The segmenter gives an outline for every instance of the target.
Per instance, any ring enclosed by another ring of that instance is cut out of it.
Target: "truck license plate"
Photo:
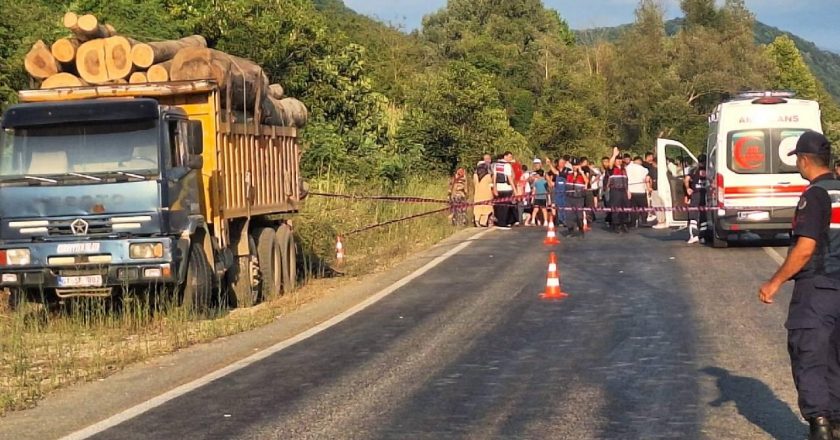
[[[744,221],[753,221],[757,222],[764,221],[770,221],[770,214],[767,212],[738,212],[738,219]]]
[[[59,287],[95,287],[102,286],[103,282],[101,275],[92,275],[90,276],[80,276],[58,277],[58,281]]]
[[[100,250],[100,243],[96,242],[89,242],[85,243],[75,243],[59,244],[56,251],[60,254],[79,254],[99,252]]]

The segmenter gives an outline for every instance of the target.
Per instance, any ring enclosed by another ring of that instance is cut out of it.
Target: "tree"
[[[525,138],[510,127],[492,78],[466,62],[451,62],[444,66],[419,75],[415,82],[416,86],[407,97],[407,113],[399,134],[399,141],[403,149],[423,147],[430,165],[441,170],[451,171],[460,165],[472,165],[486,152],[499,153],[509,149],[520,155],[530,155]]]
[[[784,35],[775,39],[765,50],[767,56],[776,65],[771,80],[771,88],[795,91],[800,98],[814,100],[818,98],[818,89],[817,80],[805,63],[793,40]]]

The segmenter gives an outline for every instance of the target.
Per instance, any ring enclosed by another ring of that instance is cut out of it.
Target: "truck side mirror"
[[[188,134],[189,144],[188,148],[191,155],[203,155],[203,132],[202,125],[200,121],[188,121]]]

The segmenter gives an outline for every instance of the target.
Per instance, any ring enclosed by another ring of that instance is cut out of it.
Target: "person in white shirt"
[[[642,157],[636,156],[630,164],[626,168],[628,179],[628,184],[630,195],[630,207],[638,209],[648,209],[648,198],[651,191],[651,180],[649,174],[649,170],[642,165]],[[631,214],[631,226],[637,228],[644,223],[647,216],[646,212],[636,211]]]
[[[494,197],[494,215],[497,227],[508,228],[516,222],[516,202],[509,199],[516,195],[516,185],[512,166],[513,156],[511,152],[505,152],[501,160],[493,164],[492,171],[492,181],[491,186]]]

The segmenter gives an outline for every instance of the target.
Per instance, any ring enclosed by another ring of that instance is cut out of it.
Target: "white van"
[[[807,130],[822,132],[820,107],[817,102],[797,99],[789,92],[747,92],[717,106],[709,121],[709,133],[705,150],[710,188],[707,194],[707,206],[717,208],[707,212],[707,237],[715,247],[726,247],[729,240],[736,239],[740,233],[750,232],[766,238],[789,232],[796,205],[808,182],[800,176],[796,168],[796,157],[786,155],[794,149],[799,136]],[[686,206],[683,181],[688,169],[697,163],[697,158],[680,142],[659,138],[657,145],[658,189],[666,207]],[[681,226],[687,224],[688,212],[666,212],[667,226]]]

